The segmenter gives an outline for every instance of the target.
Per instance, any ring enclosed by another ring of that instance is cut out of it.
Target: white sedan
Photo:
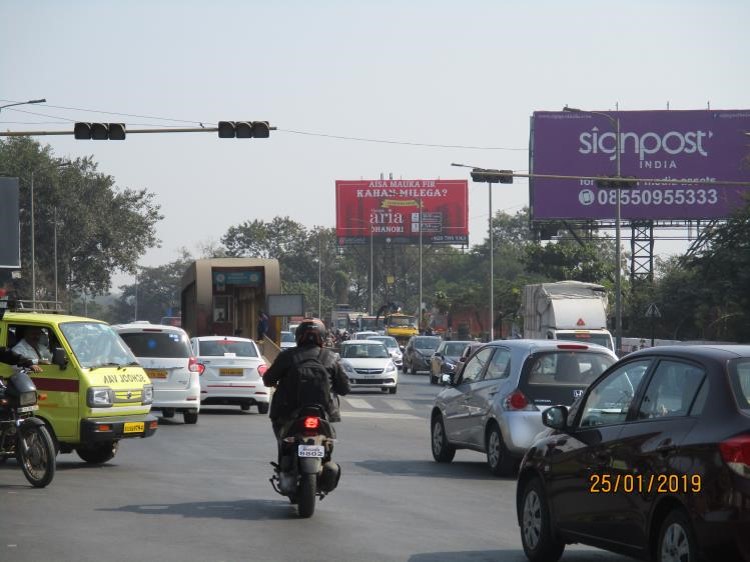
[[[352,388],[380,388],[383,392],[387,391],[394,395],[397,391],[398,379],[398,371],[385,345],[381,342],[373,340],[348,340],[341,343],[340,355],[342,367],[348,378]]]
[[[243,411],[249,410],[252,405],[256,406],[260,414],[268,413],[271,390],[263,385],[262,374],[267,370],[267,366],[255,342],[251,339],[228,336],[204,336],[190,339],[193,351],[199,362],[205,368],[200,377],[201,405],[239,405]]]

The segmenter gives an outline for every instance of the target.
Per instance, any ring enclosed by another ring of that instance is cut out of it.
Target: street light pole
[[[578,113],[585,113],[602,116],[608,119],[610,123],[615,130],[616,139],[615,146],[616,180],[615,178],[616,190],[616,207],[615,228],[616,232],[615,285],[615,352],[619,354],[622,347],[622,298],[621,275],[621,196],[621,136],[620,119],[603,112],[585,110],[564,106],[563,111]]]
[[[489,341],[493,341],[494,339],[494,238],[492,221],[493,217],[492,204],[492,184],[488,181],[489,207],[489,245],[490,267],[489,290]]]
[[[374,289],[373,274],[374,270],[373,261],[374,261],[373,254],[373,249],[374,227],[370,223],[370,261],[369,284],[369,305],[370,315],[374,315]]]
[[[422,309],[423,295],[423,216],[422,199],[420,196],[419,201],[419,219],[418,223],[419,227],[419,275],[418,318],[417,322],[418,332],[421,333],[423,328],[422,323],[423,313]]]
[[[323,318],[322,313],[322,230],[319,234],[319,243],[318,278],[318,316],[321,320]]]
[[[32,279],[32,309],[36,309],[36,277],[35,273],[36,269],[35,258],[35,227],[34,196],[34,170],[31,171],[30,195],[31,201],[30,200],[31,221],[31,257]]]
[[[53,209],[53,219],[54,223],[53,227],[54,239],[53,246],[54,244],[54,274],[55,296],[55,310],[58,310],[58,256],[57,249],[58,251],[57,242],[57,208],[56,205]]]

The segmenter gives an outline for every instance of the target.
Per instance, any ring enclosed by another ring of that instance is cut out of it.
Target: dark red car
[[[583,543],[643,559],[690,562],[697,560],[750,560],[750,345],[658,347],[631,353],[604,372],[569,409],[557,405],[543,412],[544,425],[552,429],[527,451],[520,468],[517,490],[517,510],[524,550],[531,561],[558,561],[566,544]]]

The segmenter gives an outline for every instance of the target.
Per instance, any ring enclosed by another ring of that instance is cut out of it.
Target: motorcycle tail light
[[[304,425],[305,429],[316,429],[318,428],[320,423],[320,419],[316,417],[306,417],[304,420]]]
[[[742,477],[750,478],[750,435],[740,435],[721,442],[719,446],[722,458],[729,468]]]

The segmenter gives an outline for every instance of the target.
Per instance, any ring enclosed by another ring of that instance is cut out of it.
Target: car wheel
[[[92,464],[102,464],[112,459],[115,455],[119,446],[119,441],[110,441],[78,447],[77,446],[76,451],[80,458],[86,462]]]
[[[456,449],[448,443],[445,428],[442,418],[439,414],[433,421],[431,429],[431,445],[433,457],[436,462],[444,463],[451,462],[455,455]]]
[[[175,414],[175,410],[172,408],[166,408],[168,409],[163,409],[161,410],[161,414],[163,418],[173,418]]]
[[[258,403],[257,405],[259,414],[268,414],[269,408],[269,404],[267,403]]]
[[[510,476],[514,470],[516,460],[510,454],[505,446],[499,427],[493,423],[487,436],[486,442],[487,462],[491,472],[497,476]]]
[[[526,483],[519,507],[520,511],[519,518],[521,525],[521,538],[524,551],[530,562],[557,562],[563,554],[565,544],[559,540],[553,530],[549,511],[541,483],[538,478],[533,478]]]
[[[185,424],[196,424],[198,420],[198,412],[190,412],[187,411],[183,412],[183,419]]]
[[[666,518],[662,524],[660,530],[655,559],[659,562],[683,561],[690,562],[697,560],[698,553],[695,539],[691,525],[685,513],[681,510],[673,510]]]
[[[393,387],[388,388],[388,392],[391,394],[396,394],[397,392],[397,387],[395,386]]]
[[[249,411],[250,409],[250,404],[248,403],[242,403],[240,406],[241,411]]]

